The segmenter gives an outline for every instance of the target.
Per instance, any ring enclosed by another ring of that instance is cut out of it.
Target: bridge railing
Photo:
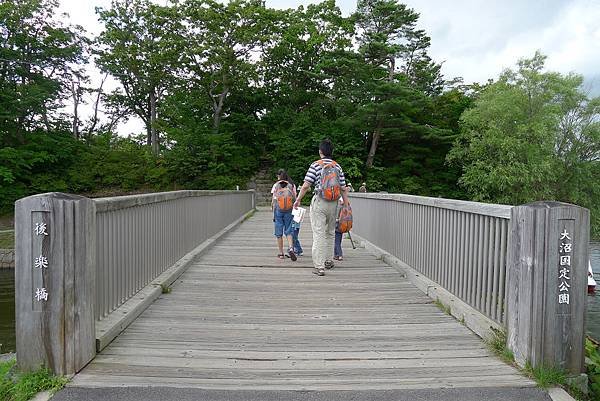
[[[488,337],[498,330],[506,329],[508,347],[513,351],[516,362],[522,366],[553,366],[578,376],[584,369],[585,320],[589,232],[589,210],[562,202],[544,201],[517,206],[508,206],[397,194],[353,194],[354,232],[364,240],[365,244],[394,264],[399,264],[411,280],[433,298],[444,298],[451,313],[481,336]]]
[[[501,324],[505,323],[507,237],[511,210],[510,206],[489,204],[397,194],[353,194],[352,199],[356,233],[370,242],[390,253],[420,273],[434,281],[489,318]]]
[[[108,198],[91,199],[80,196],[58,193],[40,194],[21,199],[15,205],[16,297],[16,330],[18,362],[22,369],[34,370],[43,365],[57,374],[71,374],[78,371],[145,309],[161,293],[163,285],[168,285],[181,274],[197,254],[213,244],[216,238],[240,222],[255,206],[254,191],[177,191],[171,192]]]
[[[252,192],[242,191],[175,191],[172,192],[94,199],[96,206],[96,296],[95,319],[100,320],[110,314],[194,248],[253,208]]]

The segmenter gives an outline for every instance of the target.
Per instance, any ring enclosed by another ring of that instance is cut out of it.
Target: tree
[[[116,91],[112,96],[112,101],[126,107],[138,116],[145,123],[147,134],[147,144],[157,156],[160,150],[160,138],[157,129],[157,121],[161,103],[167,95],[176,78],[182,60],[181,56],[186,45],[182,20],[175,6],[160,6],[149,0],[113,0],[111,9],[97,9],[100,20],[104,23],[105,29],[97,39],[97,63],[102,71],[110,73],[121,83],[123,91]]]
[[[9,207],[14,199],[33,190],[65,190],[89,193],[117,193],[168,188],[231,188],[241,185],[259,169],[286,167],[295,179],[302,180],[307,164],[315,159],[318,143],[327,136],[336,144],[335,157],[344,167],[347,178],[353,181],[366,177],[370,188],[436,196],[462,196],[455,186],[459,167],[448,168],[442,163],[458,129],[457,118],[470,101],[469,91],[449,90],[436,65],[428,56],[429,38],[414,26],[418,14],[393,0],[360,1],[358,13],[345,18],[333,0],[287,10],[268,9],[261,0],[237,0],[225,3],[209,0],[113,0],[110,8],[97,10],[105,28],[91,46],[101,70],[121,82],[119,90],[105,95],[102,84],[92,89],[84,77],[76,74],[87,57],[79,49],[65,66],[71,68],[71,76],[57,79],[41,74],[20,87],[21,72],[2,85],[15,88],[2,92],[0,118],[10,114],[16,127],[18,114],[9,113],[23,98],[28,104],[23,143],[16,140],[17,129],[1,127],[7,134],[0,139],[11,145],[0,150],[0,180],[14,184],[0,191],[0,208]],[[145,134],[122,139],[113,132],[118,121],[138,115],[146,125]],[[85,94],[92,94],[94,114],[84,122],[79,109]],[[44,48],[47,37],[41,34],[29,41],[32,48]],[[53,25],[52,12],[41,6],[40,21]],[[16,4],[55,4],[57,0],[28,0]],[[74,106],[65,113],[58,109],[68,97]],[[18,31],[24,25],[17,21],[1,32]],[[0,72],[20,66],[17,62],[0,66]],[[85,42],[73,37],[74,49],[85,47]],[[109,122],[100,119],[101,111],[110,117]],[[19,8],[2,4],[3,10]],[[365,171],[366,160],[374,167]],[[55,55],[68,49],[56,49]]]
[[[370,147],[365,165],[368,169],[373,167],[378,145],[390,115],[391,108],[385,102],[397,102],[396,95],[404,90],[401,85],[414,89],[427,89],[432,92],[440,91],[441,85],[440,67],[432,63],[426,52],[430,42],[424,31],[416,29],[417,13],[394,0],[360,0],[357,5],[357,10],[354,16],[358,29],[359,51],[372,68],[371,86],[373,121],[372,126],[369,130]]]
[[[85,40],[78,32],[82,28],[64,24],[56,20],[55,13],[58,3],[54,0],[20,0],[19,2],[0,2],[0,211],[11,209],[15,200],[33,193],[51,190],[63,190],[67,187],[65,172],[74,159],[79,144],[69,135],[71,119],[61,112],[71,92],[70,82],[78,75],[81,64],[85,61],[82,48]]]
[[[474,200],[479,201],[513,204],[519,204],[537,200],[555,200],[575,203],[592,209],[596,234],[600,231],[599,207],[600,201],[600,99],[590,99],[581,91],[582,77],[574,74],[562,75],[558,73],[543,71],[545,57],[537,52],[533,58],[520,60],[517,69],[504,71],[498,82],[489,85],[483,89],[473,107],[462,115],[462,132],[448,157],[449,161],[463,168],[460,183]]]
[[[60,112],[65,100],[70,94],[70,82],[78,72],[78,65],[84,62],[82,49],[83,37],[76,33],[81,27],[69,26],[56,21],[53,16],[59,1],[55,0],[24,0],[15,2],[0,2],[0,142],[4,147],[26,142],[26,134],[42,128],[47,132],[64,127],[68,124]]]
[[[308,162],[313,162],[319,141],[328,136],[336,143],[336,158],[345,165],[346,173],[359,176],[362,163],[357,167],[356,158],[362,156],[362,141],[359,133],[348,131],[337,122],[339,109],[338,104],[346,101],[338,88],[344,85],[343,80],[352,78],[350,58],[355,58],[352,48],[353,21],[343,17],[334,1],[328,0],[321,3],[282,12],[277,25],[277,35],[274,42],[266,50],[259,70],[264,86],[264,106],[266,111],[260,120],[267,133],[268,142],[266,148],[271,158],[281,167],[285,168],[297,179],[302,179]]]
[[[185,77],[197,87],[201,88],[211,107],[212,126],[214,133],[218,131],[226,109],[226,101],[233,91],[244,89],[251,90],[259,86],[255,59],[260,57],[260,50],[269,42],[272,35],[272,12],[266,9],[262,0],[238,0],[230,1],[225,4],[211,0],[188,0],[181,5],[188,30],[185,51]]]

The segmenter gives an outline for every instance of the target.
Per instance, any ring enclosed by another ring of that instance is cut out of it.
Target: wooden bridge
[[[533,295],[558,283],[549,273],[558,271],[557,253],[550,246],[566,226],[573,245],[572,264],[583,263],[587,251],[577,245],[587,243],[588,211],[566,204],[534,204],[519,208],[397,195],[353,195],[356,235],[361,245],[353,250],[344,239],[345,258],[323,278],[312,274],[310,221],[305,221],[300,236],[306,254],[296,262],[277,259],[270,210],[255,210],[253,192],[182,192],[93,200],[50,193],[21,200],[17,206],[17,268],[24,272],[17,280],[17,352],[22,368],[33,368],[42,362],[58,373],[76,373],[70,385],[78,387],[159,386],[238,390],[373,390],[478,387],[528,387],[536,384],[492,354],[480,338],[505,329],[517,361],[544,363],[557,356],[550,349],[564,343],[569,349],[558,362],[575,374],[582,363],[579,336],[583,337],[583,323],[577,310],[585,299],[585,287],[574,270],[570,279],[570,309],[557,311],[554,293],[537,301]],[[44,288],[48,299],[39,300],[30,292]],[[46,256],[47,266],[35,268],[38,254]],[[566,322],[567,337],[555,335]],[[518,275],[509,271],[528,262]],[[546,315],[537,317],[530,313],[541,308]],[[540,260],[550,260],[550,267],[543,269]],[[526,240],[527,232],[535,233],[533,241]],[[544,328],[532,327],[543,318]],[[543,283],[534,282],[539,275],[546,277]],[[39,235],[40,222],[47,231]],[[40,336],[24,336],[37,330]]]

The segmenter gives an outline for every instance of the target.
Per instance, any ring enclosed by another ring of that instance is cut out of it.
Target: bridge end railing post
[[[21,370],[32,371],[43,366],[60,375],[69,375],[78,372],[95,356],[95,324],[94,315],[95,293],[95,205],[92,200],[84,197],[57,193],[48,193],[20,199],[15,205],[15,234],[16,238],[15,273],[15,291],[17,362]]]
[[[577,206],[556,202],[536,202],[512,208],[507,267],[508,284],[507,295],[507,324],[508,346],[513,352],[517,363],[523,367],[528,363],[533,367],[543,366],[561,369],[571,375],[578,375],[584,372],[585,345],[585,323],[589,230],[589,210]]]
[[[251,192],[252,196],[252,210],[256,210],[256,190],[254,189],[250,189],[247,191]]]

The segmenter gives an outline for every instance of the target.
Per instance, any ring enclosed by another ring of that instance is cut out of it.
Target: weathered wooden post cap
[[[584,372],[585,344],[585,322],[589,236],[589,210],[567,203],[543,201],[514,207],[511,212],[511,226],[507,267],[508,281],[507,314],[508,346],[514,353],[517,363],[523,366],[528,362],[534,367],[542,365],[561,369],[573,375]]]
[[[15,205],[15,285],[17,361],[22,370],[35,370],[44,365],[56,374],[73,374],[85,366],[95,355],[94,299],[95,257],[95,203],[86,197],[60,193],[45,193],[18,200]]]

